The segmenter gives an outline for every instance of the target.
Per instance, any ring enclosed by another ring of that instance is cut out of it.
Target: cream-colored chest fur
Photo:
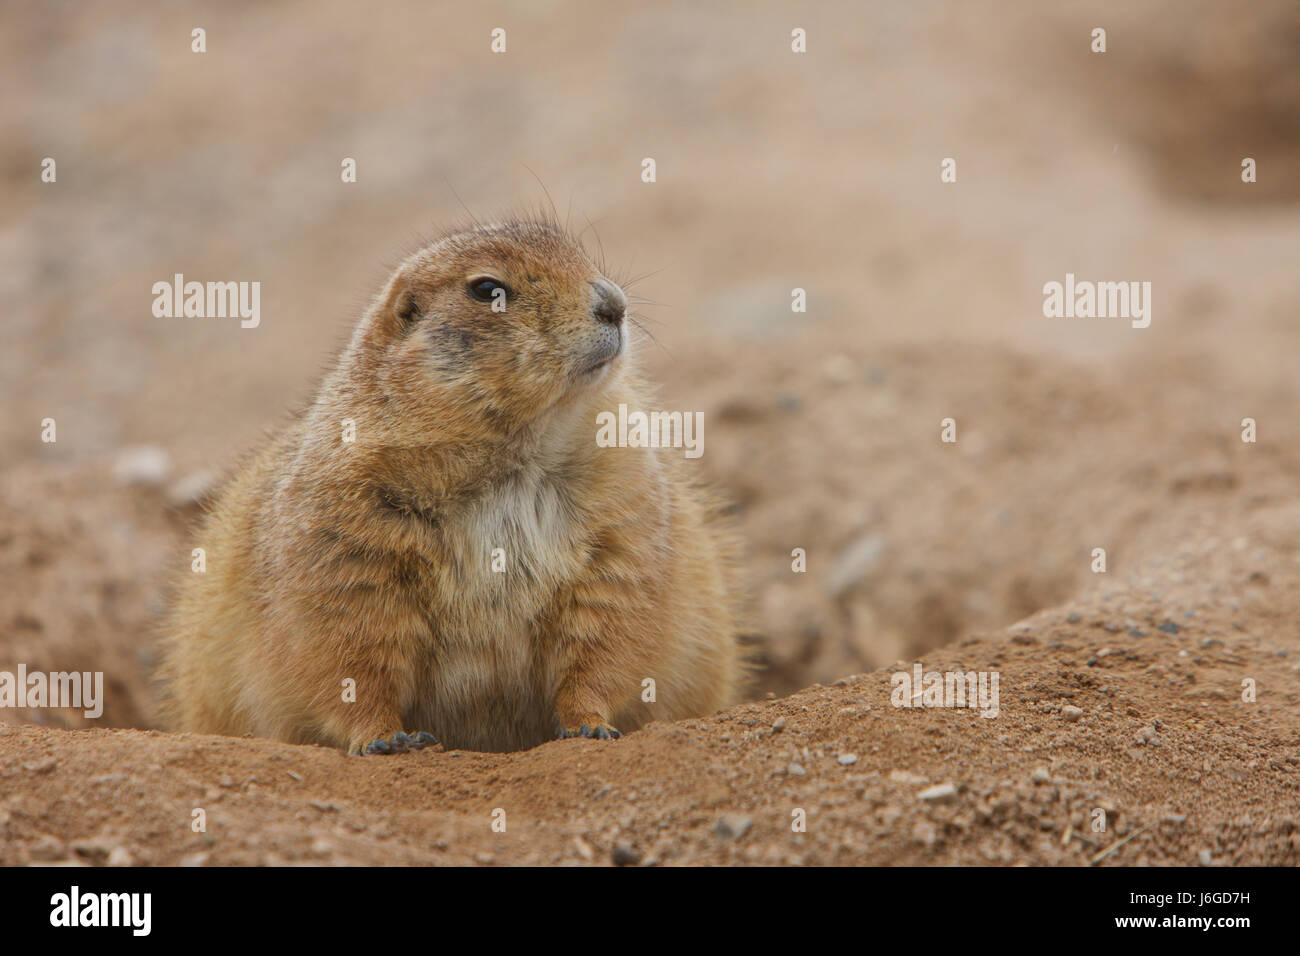
[[[412,729],[431,731],[451,747],[502,749],[528,745],[549,737],[554,674],[546,672],[545,656],[537,653],[535,622],[560,589],[582,572],[585,561],[583,538],[564,488],[540,473],[523,474],[449,516],[443,531],[427,668],[417,683],[411,709]]]

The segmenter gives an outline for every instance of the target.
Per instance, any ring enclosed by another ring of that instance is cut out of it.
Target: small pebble
[[[723,814],[717,821],[713,830],[715,836],[721,839],[734,842],[742,838],[748,831],[752,825],[752,819],[738,814]]]
[[[107,865],[115,867],[128,867],[134,865],[134,860],[129,850],[125,847],[121,846],[116,846],[110,853],[107,859]]]
[[[920,800],[928,802],[947,802],[957,797],[958,792],[955,786],[949,782],[933,786],[922,791],[917,795]]]
[[[614,846],[611,856],[613,863],[618,866],[636,865],[640,862],[642,858],[640,853],[629,844],[625,843],[619,843]]]
[[[71,846],[77,855],[98,862],[105,862],[116,845],[116,841],[112,837],[100,836],[74,841]]]

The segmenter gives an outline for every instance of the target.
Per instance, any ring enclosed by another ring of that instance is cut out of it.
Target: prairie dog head
[[[449,433],[505,435],[538,419],[557,406],[616,374],[627,345],[626,319],[627,299],[620,287],[600,273],[576,242],[557,226],[543,221],[514,220],[449,234],[403,262],[358,335],[387,402]]]

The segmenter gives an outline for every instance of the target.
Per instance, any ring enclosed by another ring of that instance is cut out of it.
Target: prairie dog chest
[[[531,746],[550,736],[554,716],[550,699],[555,673],[535,641],[535,621],[553,599],[557,591],[582,573],[587,552],[571,509],[555,486],[541,482],[520,485],[466,507],[444,531],[427,666],[407,710],[412,726],[432,727],[448,746],[492,750]]]
[[[587,560],[584,538],[573,507],[560,485],[535,475],[515,480],[468,504],[451,516],[444,530],[437,603],[447,616],[434,624],[440,638],[472,645],[487,641],[500,648],[503,644],[526,649],[528,635],[519,633],[548,605],[557,590],[580,575]]]

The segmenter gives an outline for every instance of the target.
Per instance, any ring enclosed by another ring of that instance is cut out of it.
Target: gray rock
[[[642,857],[640,853],[633,847],[629,843],[616,843],[611,854],[612,861],[615,865],[620,866],[636,865],[641,862]]]
[[[752,825],[752,819],[738,814],[723,814],[718,819],[713,830],[714,834],[720,839],[733,842],[740,840],[748,831]]]

